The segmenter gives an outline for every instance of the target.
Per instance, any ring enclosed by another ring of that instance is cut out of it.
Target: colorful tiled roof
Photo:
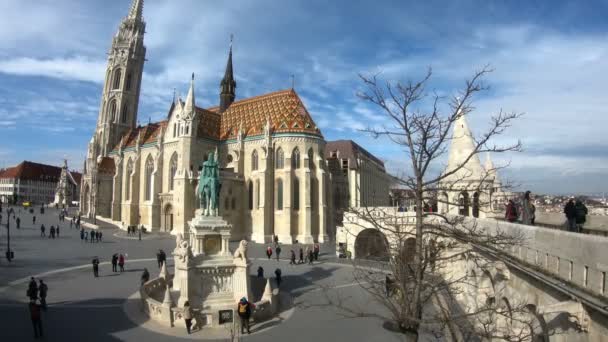
[[[271,129],[272,133],[293,132],[306,133],[316,135],[322,137],[321,133],[299,97],[293,89],[288,89],[271,93],[234,102],[221,115],[220,140],[232,139],[236,138],[241,122],[245,137],[258,135],[263,133],[263,128],[269,118],[271,125]],[[208,110],[216,113],[220,107],[213,107]]]
[[[289,89],[249,98],[233,102],[225,112],[219,113],[219,107],[214,107],[207,109],[196,107],[196,111],[199,118],[199,125],[197,129],[197,136],[217,140],[235,139],[242,124],[245,137],[263,134],[263,129],[268,119],[271,124],[271,133],[305,133],[323,137],[300,98],[293,89]],[[140,145],[157,141],[162,127],[167,127],[168,121],[166,120],[131,129],[121,140],[124,148],[135,146],[138,135],[141,131]],[[118,150],[119,144],[113,149]]]

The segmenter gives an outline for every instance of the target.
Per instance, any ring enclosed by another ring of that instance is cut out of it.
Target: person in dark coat
[[[50,228],[50,234],[49,238],[53,238],[54,240],[55,236],[55,228],[56,227],[52,226]]]
[[[91,229],[91,231],[89,235],[90,239],[90,242],[93,243],[96,235],[95,231]]]
[[[84,240],[84,230],[81,230],[80,233],[80,237],[83,242]]]
[[[281,272],[280,268],[277,268],[274,273],[275,273],[275,277],[277,285],[279,288],[282,281],[282,270]]]
[[[262,266],[259,266],[257,270],[257,277],[260,278],[264,278],[264,270]]]
[[[244,296],[239,302],[237,306],[237,312],[240,318],[241,324],[241,334],[244,334],[244,330],[246,329],[248,334],[250,334],[250,328],[249,321],[251,316],[252,310],[256,306],[252,303],[248,302]]]
[[[290,254],[290,263],[291,265],[295,265],[296,263],[296,255],[293,249],[290,252],[291,256]]]
[[[304,251],[302,247],[300,247],[299,250],[299,263],[302,264],[304,263]]]
[[[111,261],[112,266],[112,270],[113,272],[117,272],[118,271],[117,267],[118,261],[118,255],[113,253]]]
[[[44,224],[42,224],[40,229],[41,233],[40,235],[41,237],[45,237],[46,236],[45,232],[46,228],[45,228]]]
[[[576,213],[575,204],[573,200],[574,199],[569,199],[569,200],[564,207],[564,213],[567,219],[568,226],[568,230],[571,232],[575,232],[576,230]]]
[[[60,232],[60,228],[58,225],[56,228],[56,233],[58,239],[59,237]]]
[[[95,256],[92,261],[94,277],[98,277],[99,264],[99,260],[97,256]]]
[[[29,304],[29,308],[31,320],[33,325],[34,333],[34,338],[38,338],[43,336],[42,324],[41,317],[41,305],[37,304],[35,300],[31,300]]]
[[[16,226],[18,230],[20,227],[20,219],[18,216],[16,219]]]
[[[35,301],[38,297],[38,287],[34,277],[31,277],[30,281],[28,285],[27,295],[30,299]]]
[[[582,231],[583,226],[586,221],[586,215],[588,214],[588,210],[587,208],[580,199],[577,199],[575,203],[575,211],[576,215],[575,218],[576,222],[577,232],[581,233]]]
[[[314,258],[314,254],[311,248],[310,250],[309,248],[308,252],[308,256],[309,264],[312,265],[313,263]]]
[[[47,309],[46,299],[48,291],[48,287],[47,286],[43,281],[44,280],[39,280],[39,284],[40,283],[38,287],[39,291],[40,303],[43,310],[46,311]]]
[[[320,252],[320,248],[319,244],[314,244],[313,250],[314,258],[315,261],[318,261],[318,259]]]
[[[275,249],[276,256],[276,260],[279,261],[281,251],[283,250],[281,248],[278,244],[277,247]]]

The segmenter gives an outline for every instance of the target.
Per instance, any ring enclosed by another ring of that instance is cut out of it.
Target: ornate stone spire
[[[129,14],[127,18],[132,19],[138,21],[142,21],[143,10],[143,6],[144,0],[133,0]]]
[[[447,172],[454,170],[465,163],[465,160],[472,154],[475,149],[476,144],[469,128],[464,114],[460,114],[455,121],[449,153],[448,164],[446,171]],[[482,166],[478,155],[474,153],[463,168],[456,172],[455,176],[461,179],[479,179],[485,175],[484,169]]]
[[[184,115],[190,115],[194,116],[195,106],[194,85],[194,73],[192,73],[192,76],[189,90],[186,98],[184,110]]]
[[[220,96],[220,112],[225,111],[235,99],[235,95],[236,81],[234,80],[232,60],[232,40],[233,38],[231,34],[231,39],[230,43],[229,54],[225,74],[220,84],[221,91]]]

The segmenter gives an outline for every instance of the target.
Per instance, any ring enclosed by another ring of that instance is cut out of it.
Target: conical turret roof
[[[481,179],[485,174],[485,170],[482,166],[478,154],[472,155],[465,165],[465,161],[475,150],[476,143],[469,128],[464,114],[460,114],[454,123],[454,127],[449,152],[448,164],[445,172],[451,172],[464,164],[464,166],[449,178],[466,180]]]

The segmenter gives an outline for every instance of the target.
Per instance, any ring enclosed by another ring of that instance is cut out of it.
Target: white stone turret
[[[446,172],[452,171],[462,166],[464,166],[449,178],[453,180],[469,179],[481,179],[485,174],[485,170],[482,166],[478,154],[470,155],[475,151],[476,143],[472,134],[468,127],[468,125],[464,114],[460,114],[454,123],[454,127],[449,152],[448,162]],[[467,162],[466,159],[471,156]]]

